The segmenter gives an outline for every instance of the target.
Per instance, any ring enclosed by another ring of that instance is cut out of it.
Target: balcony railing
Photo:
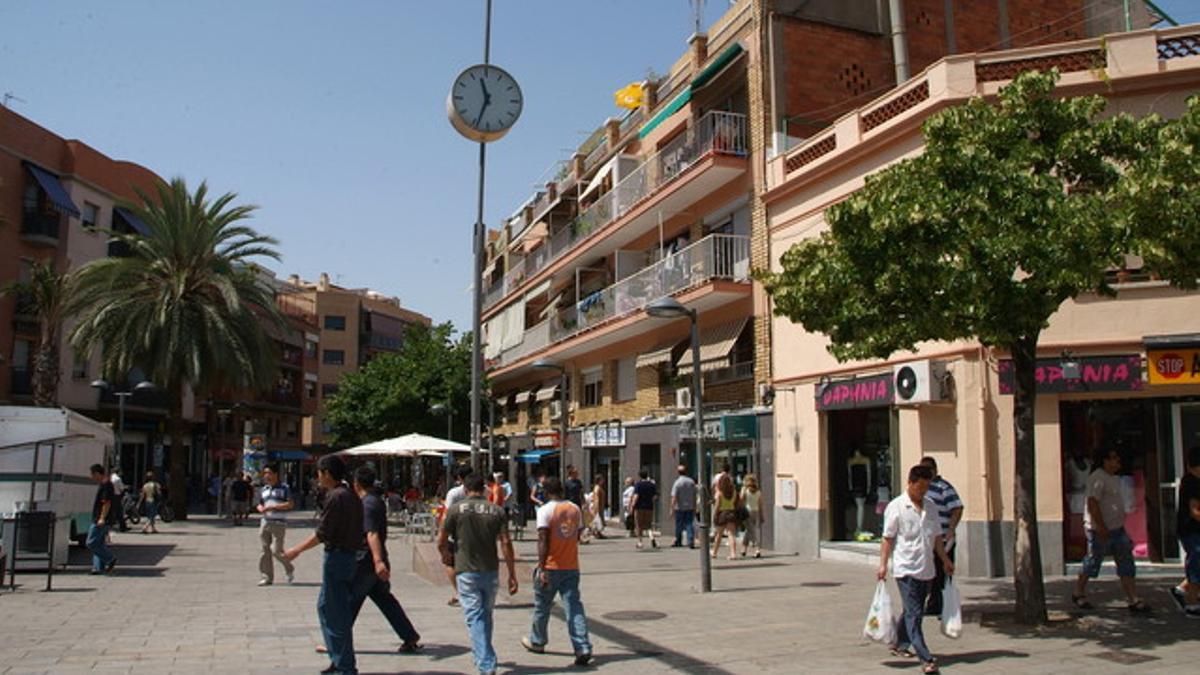
[[[714,234],[663,259],[606,288],[592,294],[526,332],[521,344],[503,353],[497,365],[502,367],[542,349],[550,344],[560,342],[601,324],[639,311],[652,301],[716,279],[742,281],[749,278],[750,238],[745,236]]]
[[[751,379],[754,375],[754,363],[750,361],[732,364],[734,365],[729,366],[707,371],[703,373],[703,381],[705,385],[713,385],[742,380]]]
[[[544,245],[526,255],[523,265],[515,263],[506,275],[503,289],[497,293],[490,290],[484,302],[485,309],[497,303],[526,279],[540,271],[572,249],[584,238],[630,211],[635,205],[664,187],[701,159],[711,154],[747,156],[746,115],[722,111],[711,111],[698,120],[689,130],[650,157],[592,205],[578,215],[573,221],[550,237]]]
[[[25,367],[13,367],[11,370],[11,384],[10,386],[11,394],[15,396],[27,396],[32,394],[32,370]]]

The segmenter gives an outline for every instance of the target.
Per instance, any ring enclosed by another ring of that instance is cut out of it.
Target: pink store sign
[[[891,372],[877,375],[840,380],[818,385],[816,392],[816,410],[821,411],[887,406],[893,405],[895,398]]]
[[[1079,364],[1078,377],[1065,377],[1062,358],[1038,359],[1035,376],[1038,393],[1100,392],[1105,391],[1140,391],[1144,389],[1142,358],[1139,354],[1116,356],[1090,357],[1071,359]],[[1014,394],[1014,382],[1013,363],[1010,358],[999,361],[998,372],[1001,395],[1010,395]]]

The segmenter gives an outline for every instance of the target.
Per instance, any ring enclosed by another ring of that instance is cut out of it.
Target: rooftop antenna
[[[9,101],[16,101],[21,103],[25,103],[25,100],[17,96],[11,92],[5,92],[0,103],[0,107],[9,108]]]

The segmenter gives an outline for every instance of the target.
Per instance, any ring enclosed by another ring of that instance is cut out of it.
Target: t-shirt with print
[[[1110,474],[1102,468],[1098,468],[1089,475],[1087,484],[1086,495],[1089,499],[1096,499],[1105,528],[1110,530],[1124,527],[1125,516],[1124,503],[1119,476]],[[1084,516],[1085,527],[1090,530],[1095,529],[1090,508],[1086,509]]]
[[[539,531],[545,529],[549,531],[549,542],[545,568],[551,570],[578,570],[579,533],[584,528],[581,510],[573,502],[552,500],[537,509],[537,527]]]
[[[657,495],[657,487],[655,483],[648,479],[644,479],[635,484],[634,489],[635,499],[634,510],[652,510],[654,507],[654,500]]]
[[[936,505],[928,496],[923,498],[922,508],[918,509],[908,494],[904,493],[890,501],[884,513],[883,538],[895,540],[892,558],[892,570],[895,577],[910,577],[920,580],[930,580],[936,575],[935,558],[935,540],[942,532]]]
[[[497,539],[501,532],[507,532],[507,520],[502,509],[479,496],[470,496],[449,508],[442,528],[456,541],[455,571],[459,573],[470,572],[494,572],[499,570],[499,557],[497,551]]]
[[[285,484],[279,483],[273,486],[269,485],[263,485],[260,496],[263,507],[274,506],[278,506],[291,501],[290,488]],[[286,522],[287,518],[286,511],[278,510],[268,511],[263,514],[263,519],[272,522]]]

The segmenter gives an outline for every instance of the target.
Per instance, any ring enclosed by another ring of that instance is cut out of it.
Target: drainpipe
[[[904,25],[902,0],[889,0],[889,12],[896,79],[897,86],[908,80],[910,76],[908,54]]]

